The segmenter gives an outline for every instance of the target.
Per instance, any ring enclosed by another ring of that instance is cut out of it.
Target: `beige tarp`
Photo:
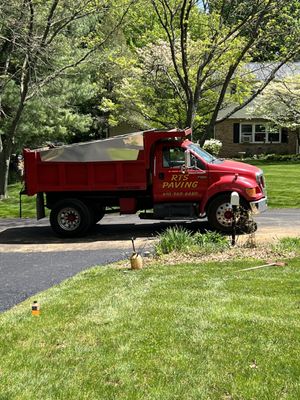
[[[111,138],[62,146],[46,149],[39,149],[37,150],[40,154],[42,161],[61,162],[79,162],[112,161],[137,160],[140,150],[144,149],[143,134],[145,132],[136,132],[130,134],[122,135]]]

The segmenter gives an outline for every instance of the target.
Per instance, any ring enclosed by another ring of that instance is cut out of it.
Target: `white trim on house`
[[[268,129],[268,125],[263,123],[254,122],[248,121],[250,120],[240,121],[239,128],[240,129],[239,136],[239,143],[267,144],[278,144],[282,143],[282,131],[281,127],[278,127],[278,132],[271,132]],[[278,133],[278,140],[270,139],[270,135]]]

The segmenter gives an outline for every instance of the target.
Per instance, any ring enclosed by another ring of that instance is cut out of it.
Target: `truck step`
[[[155,213],[140,213],[139,216],[140,219],[160,220],[171,220],[169,221],[177,220],[181,221],[186,220],[195,220],[199,218],[193,217],[175,216],[162,217],[154,214]]]

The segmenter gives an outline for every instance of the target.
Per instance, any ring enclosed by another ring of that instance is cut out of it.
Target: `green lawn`
[[[22,188],[21,183],[16,183],[9,185],[8,190],[8,199],[0,200],[0,218],[19,218],[19,193]],[[35,196],[28,197],[30,196],[22,195],[22,213],[23,217],[27,217],[27,218],[36,216],[35,205]],[[1,396],[0,399],[1,400]]]
[[[228,263],[183,264],[171,267],[158,265],[136,272],[103,267],[89,270],[37,296],[42,306],[42,314],[39,318],[30,315],[30,300],[0,316],[0,399],[36,400],[71,399],[135,400],[214,399],[219,400],[246,399],[300,399],[300,308],[299,304],[300,258],[294,258],[286,266],[236,273],[243,267],[258,265],[259,261],[235,261]]]
[[[252,162],[263,170],[266,178],[268,201],[269,208],[300,208],[300,163],[294,163],[290,162],[284,163],[280,162],[276,163],[262,163]]]

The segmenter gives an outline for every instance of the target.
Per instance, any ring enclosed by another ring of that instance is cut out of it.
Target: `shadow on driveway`
[[[184,222],[180,221],[176,222],[172,221],[146,222],[130,223],[132,222],[124,223],[116,223],[116,218],[114,221],[109,223],[97,224],[87,236],[80,238],[62,238],[56,237],[49,226],[23,226],[8,228],[0,233],[0,244],[47,244],[64,243],[68,244],[73,243],[90,243],[102,241],[106,241],[129,240],[133,237],[137,237],[142,238],[154,236],[158,233],[161,233],[169,227],[180,226],[193,232],[200,231],[202,233],[209,229],[207,221],[198,221]]]

